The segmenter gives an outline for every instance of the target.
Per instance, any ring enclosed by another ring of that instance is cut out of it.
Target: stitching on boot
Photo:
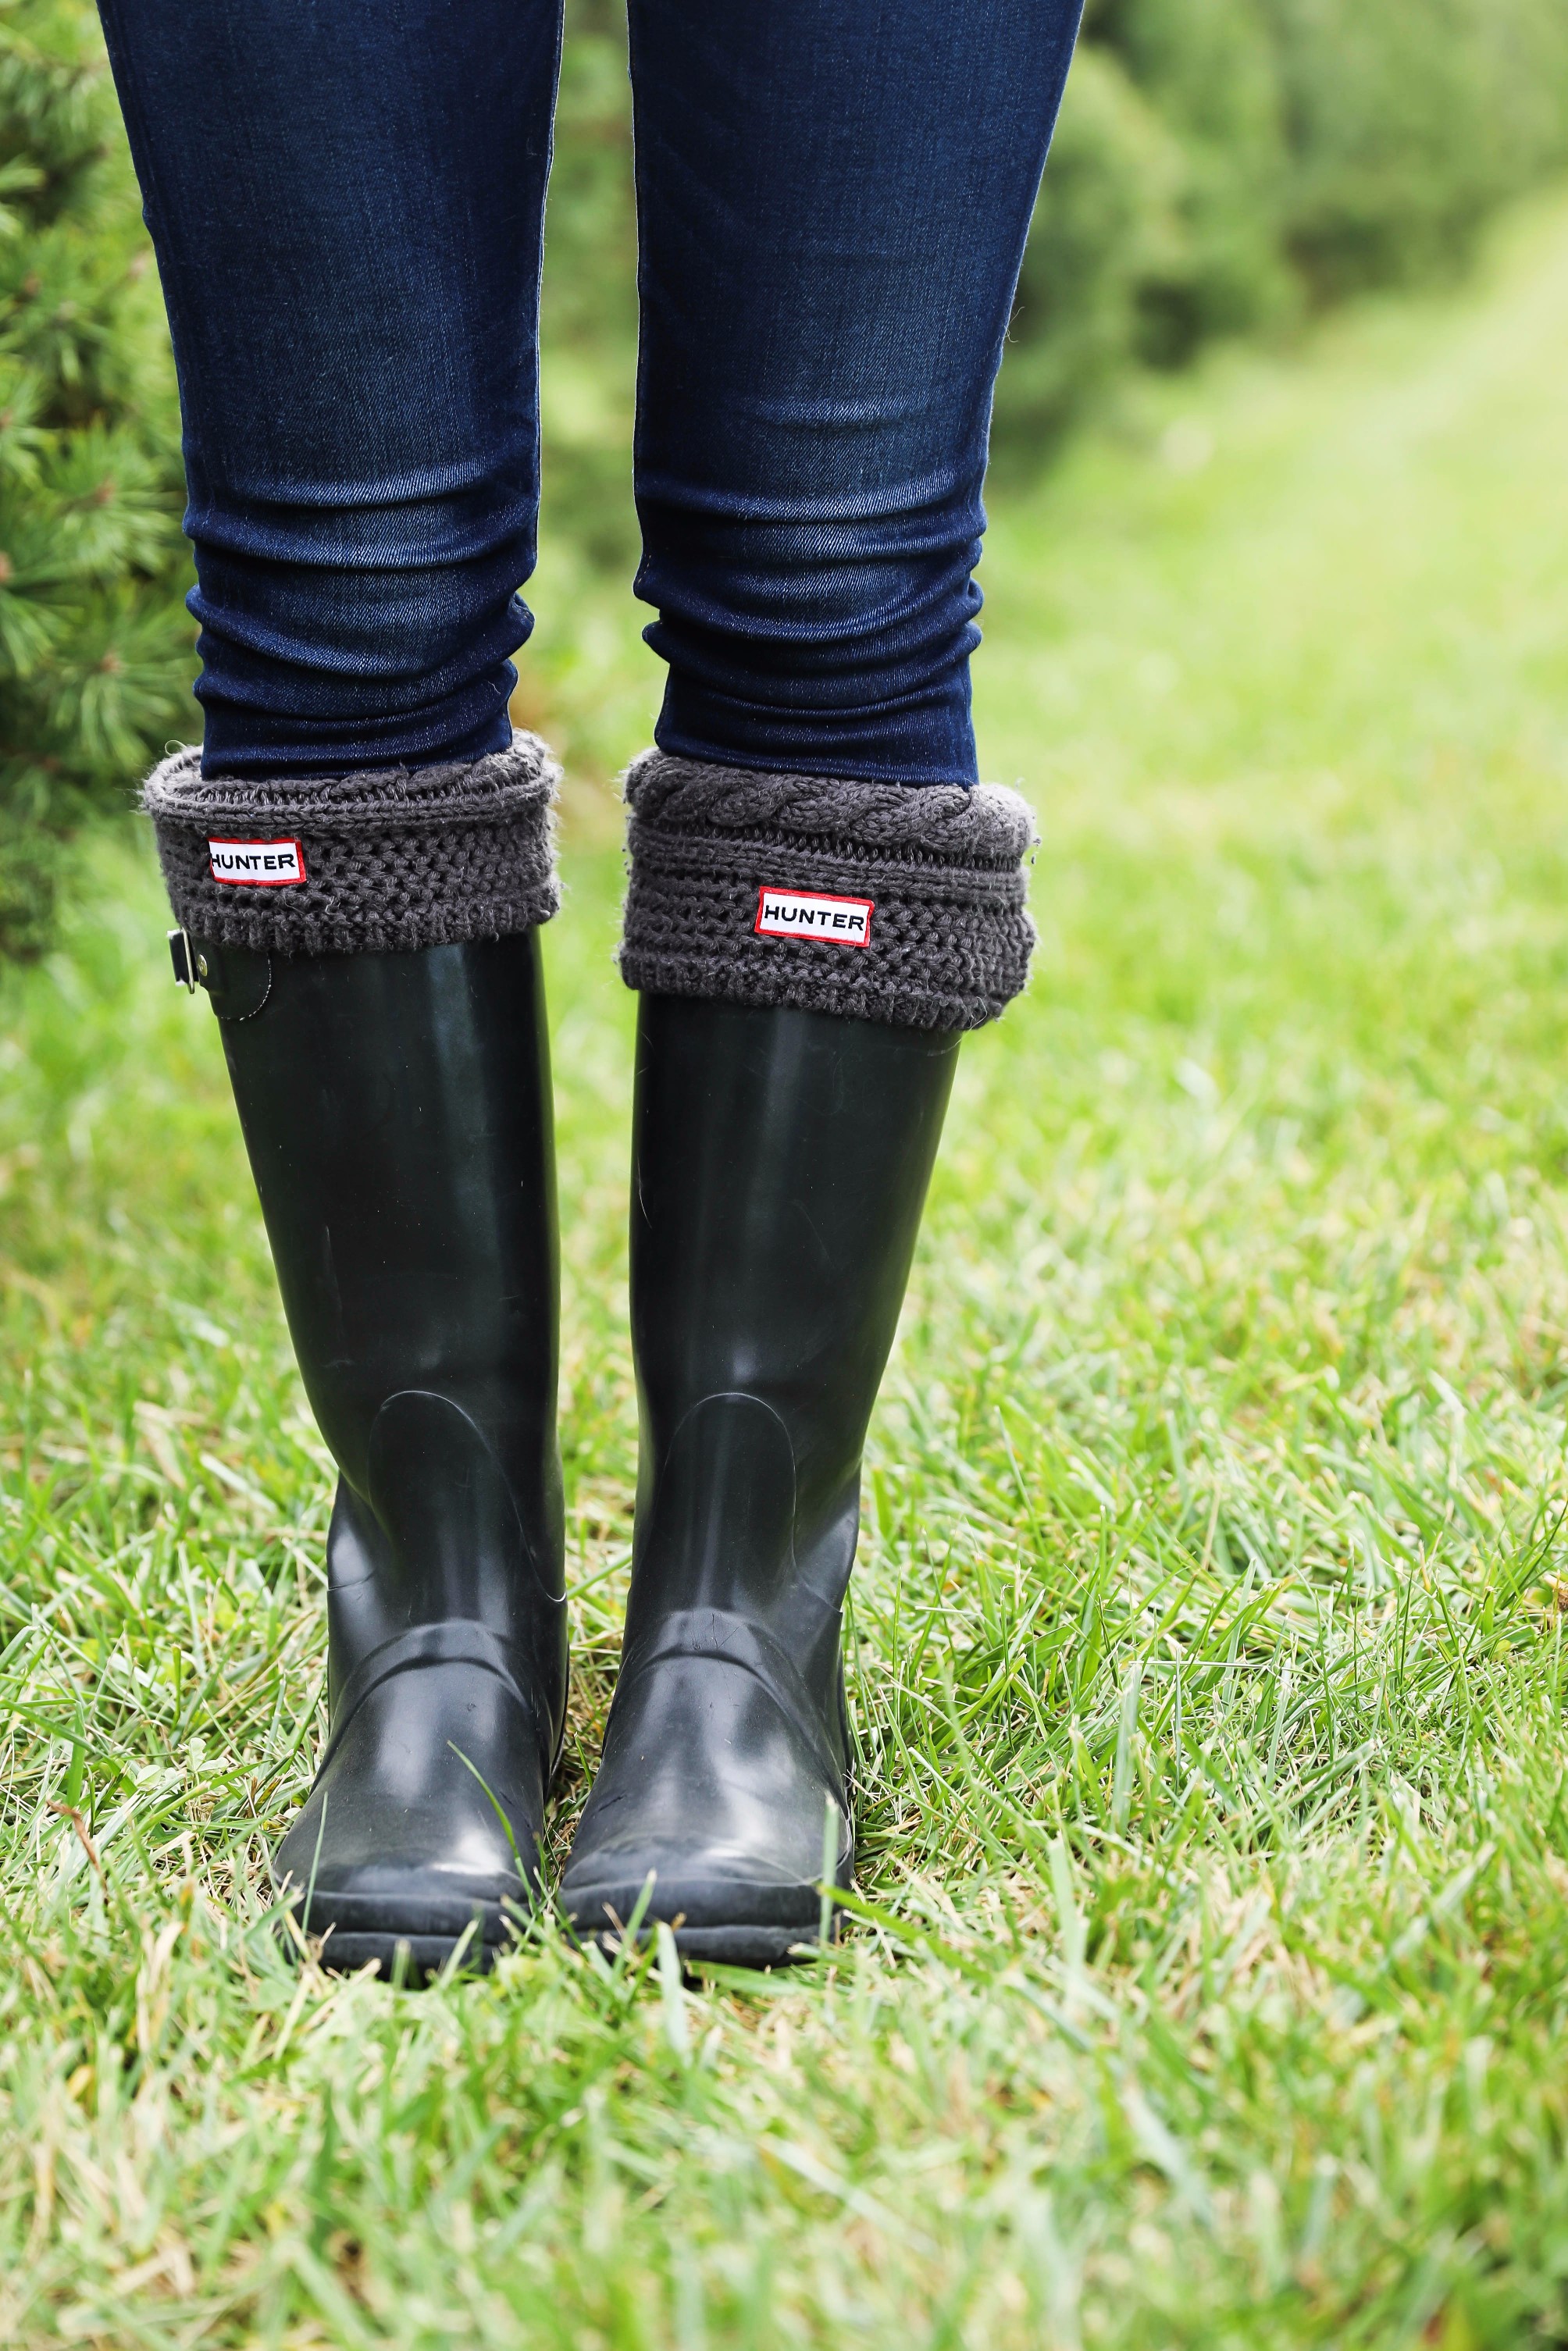
[[[1031,811],[1018,794],[995,787],[908,787],[751,771],[676,758],[651,750],[627,770],[629,880],[619,966],[628,986],[652,992],[811,1009],[925,1029],[969,1029],[995,1019],[1024,987],[1035,934],[1025,907],[1024,861],[1037,840]]]
[[[177,921],[198,936],[291,955],[415,948],[516,934],[549,919],[559,906],[550,814],[561,772],[539,739],[520,733],[507,750],[477,760],[308,778],[208,779],[202,776],[199,748],[183,748],[159,764],[146,782],[141,802],[153,821],[166,884]],[[282,862],[283,878],[251,883],[219,880],[213,872],[212,841],[246,842],[261,849],[280,841],[295,846],[298,858]]]

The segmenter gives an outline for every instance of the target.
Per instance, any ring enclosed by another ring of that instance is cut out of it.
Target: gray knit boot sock
[[[473,761],[287,779],[204,779],[198,748],[182,749],[158,765],[145,785],[142,804],[153,820],[165,882],[178,923],[202,938],[299,956],[411,949],[517,934],[549,919],[559,905],[549,814],[560,772],[538,738],[519,733],[508,749]]]
[[[630,879],[620,964],[628,986],[653,993],[810,1009],[902,1027],[949,1030],[974,1029],[995,1019],[1024,987],[1035,933],[1025,909],[1023,862],[1036,837],[1030,811],[1019,795],[1000,788],[905,787],[739,770],[648,751],[628,771]]]

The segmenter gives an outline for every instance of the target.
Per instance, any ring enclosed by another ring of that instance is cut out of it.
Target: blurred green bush
[[[1278,330],[1355,291],[1458,270],[1499,203],[1568,162],[1568,0],[1092,0],[1034,223],[998,393],[994,448],[1005,467],[1030,470],[1120,371],[1184,365],[1214,337]],[[85,0],[0,0],[0,953],[41,945],[74,825],[86,807],[124,796],[164,734],[194,732],[179,515],[177,415],[156,295],[95,27]],[[580,571],[625,573],[636,551],[628,480],[636,346],[635,245],[622,0],[569,0],[543,309],[546,529]]]
[[[28,954],[46,945],[74,832],[87,809],[122,800],[164,734],[189,722],[190,624],[181,604],[187,559],[179,531],[178,419],[159,296],[93,19],[75,0],[0,0],[0,953]]]
[[[1276,329],[1326,303],[1366,288],[1432,278],[1462,268],[1498,204],[1568,162],[1568,10],[1562,0],[1093,0],[1036,214],[997,402],[996,434],[1002,451],[1039,452],[1121,366],[1180,366],[1211,338]]]

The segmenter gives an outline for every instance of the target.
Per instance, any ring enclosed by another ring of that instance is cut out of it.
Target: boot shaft
[[[632,1306],[642,1424],[636,1562],[627,1635],[630,1648],[649,1608],[720,1606],[812,1641],[827,1615],[835,1619],[853,1557],[862,1442],[897,1322],[956,1059],[958,1038],[797,1010],[643,996],[640,1012],[632,1170]]]
[[[564,1632],[560,1488],[555,1440],[558,1259],[549,1059],[537,932],[511,938],[401,952],[292,956],[198,940],[303,1382],[319,1425],[342,1474],[329,1541],[329,1675],[335,1692],[370,1652],[420,1624],[467,1620],[517,1644],[558,1684]]]

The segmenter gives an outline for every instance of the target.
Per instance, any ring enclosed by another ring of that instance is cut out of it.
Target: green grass
[[[160,901],[144,852],[109,841],[61,956],[4,984],[5,1547],[0,1593],[0,2341],[151,2346],[1071,2346],[1504,2345],[1568,2342],[1568,1782],[1563,1730],[1568,1341],[1568,210],[1519,219],[1463,304],[1364,311],[1289,362],[1240,360],[1134,401],[992,532],[979,694],[987,772],[1025,783],[1042,812],[1036,982],[1006,1023],[968,1043],[907,1316],[873,1437],[851,1660],[863,1771],[861,1925],[830,1967],[702,1985],[583,1956],[547,1925],[488,1980],[416,1994],[285,1966],[264,1923],[263,1855],[306,1785],[321,1722],[320,1552],[329,1475],[295,1380],[206,1011],[164,984]],[[566,1229],[564,1426],[580,1668],[558,1843],[583,1794],[612,1671],[635,1445],[622,1276],[631,1006],[611,969],[619,858],[604,842],[603,766],[637,747],[655,683],[629,607],[602,601],[550,637],[546,576],[536,684],[601,781],[579,789],[566,912],[550,932]]]

